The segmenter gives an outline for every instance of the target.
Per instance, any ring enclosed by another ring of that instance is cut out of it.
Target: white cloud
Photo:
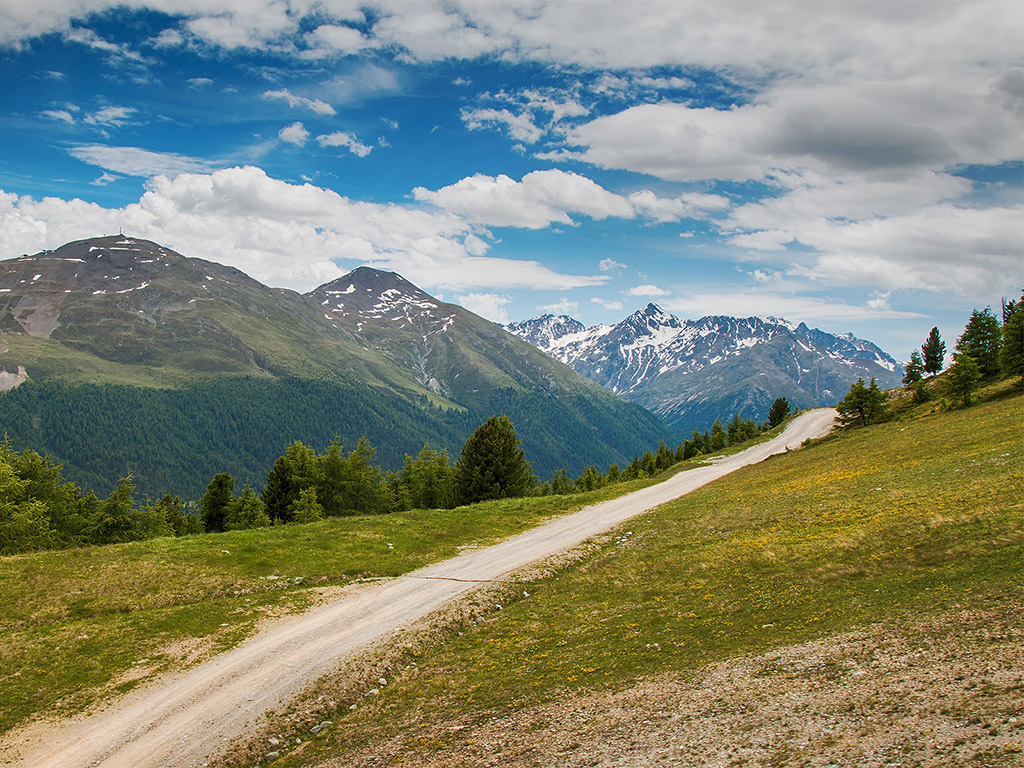
[[[579,312],[579,303],[575,301],[571,301],[564,297],[557,302],[539,307],[543,312],[549,313],[555,315],[560,315],[573,316]]]
[[[97,186],[104,186],[121,178],[120,176],[104,171],[97,179],[89,183],[92,185]]]
[[[160,153],[134,147],[115,147],[103,145],[83,145],[72,147],[68,152],[77,159],[112,172],[141,177],[150,177],[162,174],[173,175],[184,173],[209,170],[215,165],[208,161],[173,153]]]
[[[131,107],[109,106],[100,109],[84,117],[83,121],[89,124],[93,125],[115,127],[122,127],[128,123],[137,110]]]
[[[599,305],[607,310],[614,311],[620,311],[624,308],[624,304],[620,301],[612,301],[597,297],[593,297],[591,302]]]
[[[190,87],[199,89],[213,84],[213,79],[206,77],[194,77],[196,78],[191,78],[187,81]]]
[[[262,93],[262,98],[266,100],[284,100],[293,108],[301,108],[310,110],[319,115],[331,116],[336,114],[336,110],[329,104],[319,99],[311,99],[293,94],[287,89],[282,89],[278,90],[268,90]]]
[[[506,127],[511,137],[517,140],[531,144],[537,142],[545,132],[535,124],[533,116],[527,112],[514,114],[507,109],[479,108],[462,110],[462,119],[470,130],[476,130],[497,125]]]
[[[669,291],[651,284],[646,284],[635,286],[628,289],[624,294],[628,296],[647,297],[661,297],[670,295]]]
[[[739,317],[758,316],[784,317],[795,322],[802,321],[811,325],[831,323],[891,319],[911,319],[924,317],[920,313],[895,310],[888,307],[849,304],[815,297],[768,291],[756,291],[730,290],[721,292],[694,293],[661,302],[663,307],[681,317],[696,318],[711,315],[726,315]]]
[[[308,290],[362,263],[396,271],[428,290],[501,292],[515,288],[563,290],[598,284],[605,278],[559,273],[535,261],[487,257],[488,244],[472,233],[467,222],[452,214],[355,201],[311,184],[296,185],[272,179],[257,167],[223,169],[209,173],[183,173],[173,178],[158,176],[147,181],[147,190],[138,202],[113,210],[76,199],[45,198],[38,200],[0,191],[0,254],[17,254],[53,248],[67,241],[117,231],[153,240],[183,253],[232,265],[271,285]],[[344,257],[347,267],[341,267],[333,260]]]
[[[367,37],[357,29],[347,26],[335,24],[322,24],[305,36],[305,42],[310,48],[303,52],[303,56],[310,58],[317,58],[329,56],[356,54],[364,50],[378,47],[380,43],[373,39]]]
[[[281,129],[278,134],[278,138],[284,141],[302,147],[308,140],[311,134],[306,129],[301,122],[296,122]]]
[[[695,193],[687,193],[674,198],[661,198],[649,190],[642,190],[628,195],[629,202],[640,215],[656,223],[677,221],[687,218],[693,219],[706,218],[709,212],[725,210],[731,206],[729,199],[719,195]]]
[[[620,263],[610,258],[604,258],[599,263],[599,269],[603,272],[610,271],[614,269],[622,269],[626,268],[626,265]]]
[[[575,223],[569,214],[582,214],[594,219],[603,219],[610,216],[631,218],[636,214],[626,199],[605,189],[586,177],[559,169],[528,172],[519,183],[506,175],[495,177],[478,174],[436,191],[418,187],[413,190],[415,199],[433,204],[487,226],[506,226],[540,229],[554,222],[571,225]]]
[[[348,132],[338,131],[329,134],[318,136],[316,141],[323,147],[343,147],[359,157],[365,157],[372,151],[373,147],[361,143],[354,134]]]
[[[64,122],[70,124],[74,124],[74,117],[66,110],[46,110],[41,113],[41,115],[49,119]]]
[[[510,321],[506,307],[512,300],[507,296],[490,293],[471,293],[458,296],[456,300],[458,304],[473,313],[499,324],[506,324]]]

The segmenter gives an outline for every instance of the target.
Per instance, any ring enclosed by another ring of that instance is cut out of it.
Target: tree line
[[[952,364],[945,373],[945,386],[950,396],[967,407],[971,404],[974,391],[982,382],[1002,378],[1024,377],[1024,295],[1019,302],[1012,300],[1002,303],[1002,322],[989,308],[974,309],[956,343]],[[903,384],[912,390],[914,403],[924,403],[933,396],[928,381],[944,370],[946,359],[946,346],[937,327],[933,327],[918,351],[914,349],[904,370]],[[869,385],[859,378],[837,406],[841,426],[862,426],[886,420],[889,416],[888,397],[872,378]]]
[[[273,463],[259,492],[247,480],[240,489],[229,472],[216,473],[198,502],[185,502],[171,494],[136,505],[132,477],[123,478],[105,500],[63,478],[60,465],[30,449],[17,452],[6,442],[0,443],[0,554],[91,545],[308,522],[334,516],[384,514],[405,510],[451,508],[493,499],[582,492],[633,479],[651,477],[688,458],[742,443],[783,422],[791,410],[786,398],[778,398],[762,425],[736,415],[725,425],[719,419],[709,428],[679,443],[674,451],[662,439],[657,449],[635,456],[623,469],[614,462],[602,473],[593,464],[571,479],[564,469],[556,470],[549,481],[540,482],[533,472],[511,420],[506,415],[491,417],[471,434],[454,464],[446,452],[427,445],[415,456],[406,455],[399,471],[387,472],[375,463],[376,449],[363,437],[349,452],[335,440],[322,454],[296,440]]]

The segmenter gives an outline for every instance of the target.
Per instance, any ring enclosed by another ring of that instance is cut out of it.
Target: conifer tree
[[[910,359],[904,369],[904,376],[902,380],[903,384],[907,386],[911,386],[922,380],[924,373],[924,364],[919,353],[916,350],[911,352]]]
[[[727,443],[727,435],[724,427],[720,419],[716,419],[711,428],[711,434],[709,442],[710,451],[718,451],[724,448]]]
[[[291,522],[300,523],[314,522],[323,518],[323,508],[318,501],[315,487],[307,486],[300,491],[298,497],[289,507],[289,517]]]
[[[931,375],[936,374],[942,370],[944,362],[946,349],[945,344],[942,340],[939,331],[937,327],[933,327],[921,349],[923,361],[924,371]]]
[[[998,320],[993,314],[989,306],[982,310],[974,309],[966,326],[956,345],[957,355],[973,357],[982,378],[992,376],[999,372],[999,356],[1001,341],[1001,328]]]
[[[788,401],[785,397],[779,397],[773,403],[768,414],[768,425],[773,428],[781,424],[790,415],[790,405]]]
[[[454,491],[456,502],[461,505],[491,499],[518,497],[526,495],[533,485],[532,468],[525,455],[510,419],[503,415],[490,418],[473,433],[466,442],[455,468]]]
[[[887,396],[878,386],[876,380],[872,377],[868,386],[865,385],[862,378],[852,385],[846,396],[837,406],[840,424],[844,426],[864,426],[884,420],[886,413],[885,401]]]
[[[225,515],[224,530],[243,530],[268,526],[272,523],[265,511],[263,502],[260,496],[256,494],[247,482],[244,487],[241,495],[235,498],[229,503]]]
[[[1000,369],[1004,376],[1020,377],[1024,375],[1024,295],[1017,303],[1012,300],[1004,305],[1004,317],[1000,353]]]
[[[954,362],[948,373],[948,380],[951,392],[960,399],[965,406],[970,406],[972,399],[972,393],[976,389],[981,376],[980,367],[972,357],[958,352],[954,357]]]
[[[220,532],[225,530],[225,516],[229,505],[233,498],[234,481],[230,474],[225,472],[217,474],[209,484],[206,491],[200,501],[200,506],[203,523],[207,532]]]

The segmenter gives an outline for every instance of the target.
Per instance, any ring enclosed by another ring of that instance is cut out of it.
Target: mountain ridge
[[[456,457],[471,429],[497,412],[511,416],[537,474],[623,461],[673,434],[639,406],[627,403],[493,323],[460,307],[439,301],[396,274],[362,266],[305,294],[265,286],[237,269],[184,256],[151,241],[120,235],[74,241],[54,250],[0,262],[0,367],[8,392],[0,394],[0,417],[14,446],[49,452],[66,465],[70,477],[100,478],[109,486],[129,470],[146,492],[174,491],[194,495],[218,469],[217,457],[236,451],[245,458],[230,465],[258,482],[287,443],[294,439],[316,441],[319,448],[333,433],[349,446],[366,435],[392,468],[427,443]],[[147,477],[174,477],[156,460],[169,461],[172,454],[189,457],[191,479],[173,488],[156,488]],[[158,434],[134,427],[126,429],[99,412],[118,410],[123,420],[161,419],[172,446],[160,446]],[[323,416],[302,408],[300,420],[289,407],[289,398],[315,395]],[[100,431],[102,440],[71,439],[61,421]],[[235,438],[218,433],[204,443],[202,432],[221,428],[239,424]],[[109,453],[105,464],[98,464],[89,453]],[[122,445],[118,433],[132,435],[131,445]],[[303,423],[289,433],[292,417]],[[312,391],[301,382],[319,382]],[[61,404],[47,409],[47,399]]]
[[[572,317],[549,315],[507,325],[508,330],[538,346],[541,350],[621,396],[639,404],[681,430],[704,429],[716,418],[726,419],[735,414],[762,421],[775,397],[786,397],[796,407],[833,405],[856,379],[875,377],[883,387],[898,386],[902,372],[896,361],[872,343],[847,334],[839,336],[774,317],[737,318],[713,314],[694,320],[681,320],[652,302],[613,325],[599,325],[588,329]]]

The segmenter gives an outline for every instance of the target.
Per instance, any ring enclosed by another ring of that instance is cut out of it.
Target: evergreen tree
[[[1004,305],[1004,317],[1000,350],[1000,368],[1003,375],[1010,377],[1019,377],[1024,376],[1024,295],[1020,301],[1016,302],[1011,300]]]
[[[954,357],[954,362],[948,373],[949,390],[960,399],[965,406],[971,405],[972,393],[976,389],[981,376],[980,367],[972,357],[958,352]]]
[[[415,458],[406,455],[403,467],[399,474],[399,488],[411,508],[424,509],[450,508],[452,504],[452,479],[453,471],[446,451],[435,451],[427,443]]]
[[[229,506],[233,498],[234,481],[230,474],[225,472],[217,474],[209,484],[206,491],[200,501],[202,521],[207,532],[220,532],[225,530],[225,517]]]
[[[852,385],[846,396],[837,406],[840,424],[844,426],[864,426],[884,420],[886,413],[886,395],[878,386],[873,376],[869,386],[865,385],[862,378]]]
[[[264,527],[271,525],[271,521],[265,510],[262,499],[246,482],[241,495],[231,500],[225,513],[224,530],[241,530]]]
[[[783,423],[790,413],[790,405],[788,401],[785,397],[779,397],[773,403],[768,414],[768,423],[771,428],[778,426]]]
[[[937,327],[933,327],[921,349],[923,361],[924,371],[931,375],[936,374],[942,370],[945,358],[946,347],[941,338],[939,331]]]
[[[565,495],[573,492],[573,483],[569,480],[565,468],[554,471],[550,484],[551,491],[553,495]]]
[[[266,482],[261,495],[265,511],[273,523],[285,523],[290,520],[288,510],[293,501],[298,497],[299,490],[292,481],[290,468],[285,457],[281,455],[274,463],[268,474]]]
[[[533,485],[532,468],[525,455],[510,419],[505,415],[492,417],[474,431],[466,442],[455,468],[454,493],[457,504],[468,504],[483,500],[525,496]]]
[[[289,507],[289,517],[291,522],[300,523],[314,522],[323,519],[323,508],[318,501],[315,487],[309,485],[300,491],[298,497]]]
[[[708,443],[711,451],[718,451],[723,449],[727,443],[727,435],[724,427],[720,419],[716,419],[712,426],[710,439]]]
[[[956,350],[959,355],[973,358],[982,377],[990,377],[999,373],[999,354],[1001,342],[1001,328],[998,320],[993,314],[989,306],[982,310],[973,310],[968,322],[956,345]]]
[[[642,456],[640,460],[640,477],[653,477],[657,472],[657,466],[654,455],[651,451],[646,451]]]
[[[101,503],[88,532],[90,543],[102,544],[132,541],[139,538],[133,517],[133,498],[134,486],[130,476],[121,479],[111,496]]]
[[[726,426],[727,439],[730,446],[742,443],[745,439],[745,423],[737,412]]]
[[[675,454],[667,445],[664,440],[659,440],[659,444],[655,458],[656,467],[658,471],[663,471],[672,466],[675,462]]]
[[[922,359],[919,353],[916,350],[911,352],[910,359],[904,369],[903,385],[912,386],[922,380],[925,371]]]
[[[621,475],[619,465],[616,463],[612,463],[609,467],[606,475],[608,484],[615,484],[621,481]]]

